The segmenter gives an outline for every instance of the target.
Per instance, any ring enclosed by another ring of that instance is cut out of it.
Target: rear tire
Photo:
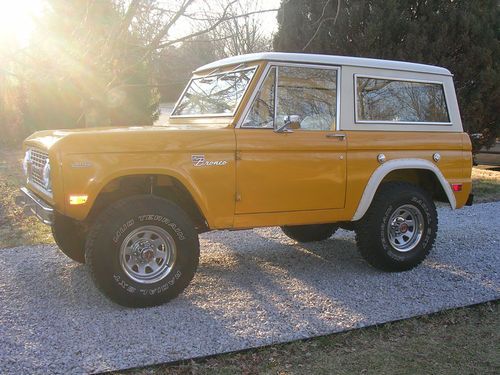
[[[356,238],[359,251],[365,260],[374,267],[384,271],[395,272],[410,270],[418,265],[426,258],[433,246],[436,236],[438,224],[437,212],[433,201],[427,192],[415,186],[405,182],[391,182],[382,185],[376,194],[370,207],[366,214],[358,223],[356,227]]]
[[[132,307],[143,307],[159,305],[177,297],[187,286],[195,274],[199,259],[199,246],[198,235],[190,219],[183,210],[171,201],[148,195],[138,195],[121,200],[113,204],[101,213],[91,228],[87,239],[85,256],[95,283],[104,294],[120,305]]]
[[[334,224],[318,224],[314,225],[285,226],[281,227],[282,231],[290,238],[299,242],[305,243],[310,242],[322,241],[327,239],[333,235],[338,228],[338,226]]]
[[[62,252],[67,256],[73,260],[80,263],[85,263],[85,233],[81,225],[77,221],[62,215],[56,213],[54,217],[54,222],[51,227],[53,236],[56,243]]]

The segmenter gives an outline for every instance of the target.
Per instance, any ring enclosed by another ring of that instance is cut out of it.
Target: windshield
[[[172,116],[188,116],[225,115],[229,116],[233,115],[251,80],[257,68],[253,67],[234,71],[225,72],[209,75],[204,77],[194,78],[189,83],[172,114]]]

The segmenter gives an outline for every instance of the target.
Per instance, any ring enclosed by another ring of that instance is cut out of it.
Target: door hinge
[[[241,155],[239,151],[236,151],[235,154],[235,160],[241,160]]]
[[[235,201],[241,201],[241,194],[237,192],[235,196]]]

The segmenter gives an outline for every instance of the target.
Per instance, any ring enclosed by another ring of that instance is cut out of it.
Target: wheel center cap
[[[404,223],[401,223],[399,227],[399,232],[402,233],[406,233],[408,230],[409,229],[408,224]]]
[[[155,252],[154,251],[152,248],[147,248],[143,250],[142,249],[141,256],[146,262],[150,262],[154,257]]]
[[[153,245],[146,240],[142,240],[137,242],[134,246],[134,253],[136,257],[143,261],[147,263],[154,259],[155,253],[155,249],[154,251]]]

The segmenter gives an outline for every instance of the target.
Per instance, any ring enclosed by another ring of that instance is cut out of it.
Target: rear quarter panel
[[[463,184],[462,192],[454,192],[458,208],[463,207],[471,190],[470,164],[471,166],[470,153],[463,146],[464,136],[468,138],[467,134],[459,133],[398,132],[376,131],[372,132],[362,131],[348,131],[347,136],[348,145],[347,160],[347,184],[349,194],[346,195],[346,211],[353,214],[356,210],[369,179],[380,164],[377,160],[377,156],[383,152],[387,160],[414,158],[426,160],[435,164],[450,184],[457,183]],[[442,156],[438,163],[433,160],[434,153],[438,153]]]

